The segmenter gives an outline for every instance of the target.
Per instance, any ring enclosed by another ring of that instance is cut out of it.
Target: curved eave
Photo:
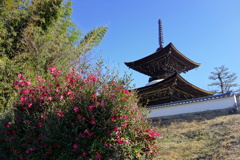
[[[174,50],[178,55],[179,53],[179,56],[183,57],[185,60],[192,64],[192,65],[197,67],[201,65],[200,63],[197,63],[193,61],[184,55],[179,51],[177,50],[175,46],[171,43],[168,44],[170,45],[173,50],[174,48]]]
[[[197,91],[201,92],[202,94],[206,94],[206,96],[212,95],[212,93],[211,93],[196,86],[192,84],[186,80],[181,76],[178,74],[177,73],[176,78],[185,84],[191,87]]]
[[[192,89],[188,91],[193,92],[200,94],[198,95],[207,96],[212,95],[211,93],[200,88],[192,84],[187,81],[181,76],[179,74],[175,74],[171,76],[164,80],[159,82],[152,85],[147,86],[135,89],[140,93],[143,92],[151,92],[153,90],[157,90],[157,89],[165,84],[173,82],[176,78],[177,79],[177,83],[179,83],[179,82],[185,85],[186,88],[188,88]]]
[[[185,56],[180,52],[177,50],[175,46],[171,43],[170,42],[167,46],[157,51],[150,55],[135,61],[129,62],[124,62],[126,66],[127,65],[130,68],[141,73],[145,74],[149,76],[153,76],[145,71],[144,70],[141,66],[145,66],[150,65],[155,62],[160,60],[164,57],[168,55],[170,50],[171,50],[171,55],[174,57],[178,57],[174,60],[179,62],[177,63],[183,63],[187,65],[188,66],[184,72],[190,70],[199,66],[200,66],[200,63],[197,63],[191,60]]]

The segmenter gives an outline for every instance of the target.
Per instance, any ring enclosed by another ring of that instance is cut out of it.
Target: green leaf
[[[136,152],[145,153],[143,151],[136,148],[132,149]]]

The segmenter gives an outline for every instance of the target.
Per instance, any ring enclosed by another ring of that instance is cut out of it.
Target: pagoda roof
[[[140,103],[144,103],[145,105],[148,100],[149,100],[148,104],[146,105],[153,105],[178,101],[196,98],[212,95],[211,93],[195,86],[187,81],[182,77],[179,74],[175,73],[175,74],[169,77],[168,78],[154,84],[146,86],[139,88],[136,89],[140,98]]]
[[[126,65],[134,70],[144,74],[152,77],[160,75],[163,72],[169,71],[173,73],[180,73],[184,72],[184,73],[199,66],[200,64],[193,61],[188,58],[178,51],[175,46],[171,43],[169,43],[166,47],[158,49],[157,51],[150,55],[135,61],[129,62],[125,62]]]

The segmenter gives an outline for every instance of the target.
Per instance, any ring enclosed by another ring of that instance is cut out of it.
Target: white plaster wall
[[[152,109],[148,116],[150,118],[157,117],[174,115],[188,113],[200,112],[204,111],[213,110],[224,109],[234,107],[236,104],[236,99],[235,94],[234,96],[223,98],[211,100],[197,102],[185,104],[178,105],[160,108]]]

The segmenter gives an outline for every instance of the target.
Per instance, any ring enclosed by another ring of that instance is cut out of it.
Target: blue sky
[[[194,85],[206,90],[211,90],[212,88],[207,85],[213,81],[208,79],[211,71],[214,71],[214,67],[218,67],[224,65],[229,68],[229,71],[236,73],[239,77],[236,82],[240,84],[240,32],[240,0],[147,0],[133,0],[129,1],[125,0],[118,1],[110,0],[72,0],[73,4],[73,10],[72,19],[84,33],[100,26],[108,26],[108,32],[100,45],[92,51],[97,54],[101,53],[104,59],[118,68],[118,64],[122,75],[125,71],[129,74],[132,73],[133,83],[138,87],[144,86],[148,81],[149,77],[132,70],[125,66],[124,62],[134,61],[144,57],[155,52],[159,46],[158,41],[158,18],[162,20],[163,27],[164,43],[165,46],[172,42],[179,51],[192,60],[201,64],[197,69],[193,69],[182,75],[185,79]]]

